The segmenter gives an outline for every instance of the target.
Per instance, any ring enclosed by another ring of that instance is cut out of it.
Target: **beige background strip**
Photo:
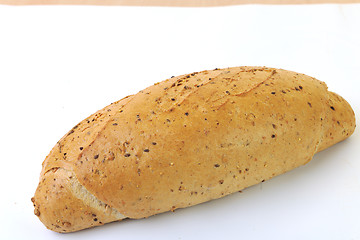
[[[336,3],[360,3],[360,0],[0,0],[0,4],[15,5],[111,5],[134,6],[159,6],[194,7],[202,7],[223,6],[245,4],[313,4]]]

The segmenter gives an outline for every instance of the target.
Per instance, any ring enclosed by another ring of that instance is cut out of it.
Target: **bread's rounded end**
[[[71,191],[71,181],[72,175],[70,172],[60,168],[54,168],[42,176],[39,184],[34,196],[31,200],[35,206],[34,213],[49,230],[61,233],[72,232],[96,226],[102,225],[106,223],[118,220],[112,216],[87,205],[81,200],[74,196]]]
[[[317,151],[317,153],[335,144],[344,140],[352,135],[355,129],[356,125],[355,115],[353,110],[348,102],[343,98],[337,94],[329,91],[329,99],[327,109],[328,114],[326,118],[327,119],[323,119],[324,123],[324,133],[322,139],[323,139]]]

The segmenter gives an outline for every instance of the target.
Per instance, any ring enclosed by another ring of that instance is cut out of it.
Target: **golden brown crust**
[[[325,120],[325,128],[323,132],[323,137],[322,142],[317,152],[319,152],[331,146],[336,143],[344,140],[350,136],[354,132],[356,124],[355,121],[355,115],[353,110],[347,101],[337,94],[329,91],[329,100],[327,106],[326,105],[328,114]]]
[[[305,75],[279,69],[259,67],[239,67],[198,72],[172,78],[145,89],[137,94],[110,105],[84,121],[71,131],[54,148],[45,161],[42,176],[47,176],[49,170],[60,167],[71,172],[86,190],[92,194],[99,200],[128,218],[141,218],[164,212],[197,204],[202,202],[221,197],[268,179],[309,162],[315,153],[350,136],[355,127],[354,116],[351,107],[341,98],[328,91],[324,83]],[[94,116],[98,117],[97,124],[87,123]],[[50,220],[44,220],[45,225],[52,224]],[[39,193],[34,199],[41,198],[43,193]],[[85,225],[79,225],[77,229],[82,229]],[[87,130],[91,133],[85,136]]]
[[[66,134],[60,139],[43,162],[43,166],[41,176],[45,174],[49,170],[60,167],[65,169],[72,170],[72,166],[75,160],[77,160],[82,153],[88,147],[89,147],[101,130],[116,112],[120,108],[126,104],[127,102],[131,100],[132,96],[128,96],[116,102],[109,105],[93,114],[76,125]]]
[[[46,226],[49,229],[58,232],[70,232],[101,225],[110,222],[123,219],[122,217],[109,207],[104,204],[94,202],[92,198],[85,199],[80,195],[81,191],[78,186],[74,186],[75,176],[69,171],[59,168],[58,169],[54,168],[46,173],[41,179],[38,187],[36,191],[35,196],[32,200],[35,208],[34,212]]]

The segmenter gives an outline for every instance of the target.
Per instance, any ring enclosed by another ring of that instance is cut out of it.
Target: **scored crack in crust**
[[[69,184],[69,189],[74,196],[75,197],[80,200],[84,202],[84,204],[99,211],[106,213],[106,214],[119,220],[126,218],[126,216],[122,215],[119,211],[114,208],[111,207],[107,204],[103,202],[98,199],[92,194],[82,185],[80,183],[72,172],[68,171],[64,169],[58,169],[67,172],[63,174],[66,175],[70,179]]]
[[[62,168],[54,168],[46,173],[41,179],[36,194],[36,198],[32,198],[33,203],[35,208],[34,213],[44,222],[48,222],[47,228],[59,232],[69,232],[77,230],[80,228],[86,228],[105,224],[105,223],[117,221],[127,218],[114,208],[101,201],[88,191],[81,185],[72,172]]]

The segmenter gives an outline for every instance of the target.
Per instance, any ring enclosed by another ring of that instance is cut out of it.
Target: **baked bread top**
[[[306,75],[280,69],[261,67],[235,67],[193,73],[170,78],[114,103],[95,113],[78,124],[59,141],[44,161],[39,186],[34,199],[39,218],[46,222],[60,221],[57,227],[52,223],[46,225],[54,231],[73,231],[78,225],[84,228],[108,222],[125,218],[142,218],[163,212],[193,205],[224,196],[268,179],[304,164],[311,160],[314,154],[348,137],[354,131],[355,123],[354,114],[349,104],[339,96],[327,91],[327,87],[324,83]],[[61,219],[67,219],[70,213],[64,213],[65,206],[72,206],[74,199],[85,202],[86,213],[82,212],[73,213],[76,224]],[[50,204],[45,195],[61,193],[62,200],[60,205],[58,198],[53,198],[54,203]],[[51,179],[62,179],[62,184],[54,186],[47,182],[60,181]],[[77,220],[84,215],[93,216],[86,220]],[[108,213],[98,217],[105,209]]]

